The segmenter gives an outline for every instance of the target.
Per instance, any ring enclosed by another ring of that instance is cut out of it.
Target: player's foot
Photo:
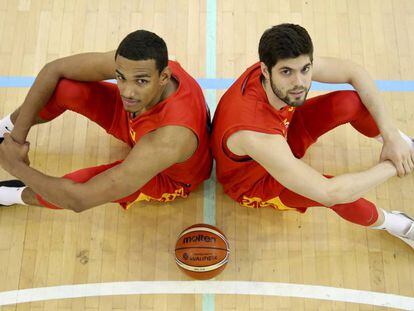
[[[402,212],[398,211],[392,211],[389,213],[400,216],[400,217],[404,217],[410,220],[411,221],[411,225],[408,229],[404,234],[400,235],[395,234],[388,231],[390,234],[400,239],[406,243],[412,248],[414,249],[414,219]]]
[[[21,201],[21,194],[22,190],[25,186],[25,185],[22,181],[18,180],[8,180],[4,181],[0,181],[0,206],[9,206],[15,204],[21,204],[22,202],[19,202],[19,198],[20,200]]]

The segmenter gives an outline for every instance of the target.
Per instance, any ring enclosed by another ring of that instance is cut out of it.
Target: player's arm
[[[266,169],[277,181],[290,190],[303,196],[327,206],[331,206],[336,204],[352,202],[360,198],[369,190],[385,181],[396,174],[396,168],[388,161],[382,162],[371,168],[365,171],[337,176],[330,179],[325,177],[304,162],[294,157],[289,146],[284,138],[280,135],[267,134],[250,131],[239,131],[232,135],[228,140],[227,145],[231,151],[237,155],[248,155]]]
[[[384,101],[369,73],[361,66],[349,60],[345,60],[341,59],[324,57],[319,57],[314,59],[313,66],[313,80],[328,83],[348,83],[352,85],[358,93],[362,101],[369,111],[375,120],[384,138],[397,132],[398,130],[393,123],[389,113],[387,113]]]
[[[332,83],[350,83],[358,93],[362,101],[376,122],[384,140],[384,145],[381,157],[382,160],[388,159],[392,161],[396,167],[399,176],[410,173],[414,167],[414,152],[402,138],[389,113],[387,112],[385,103],[369,73],[361,66],[351,61],[333,58],[314,58],[313,69],[313,80],[321,82]]]
[[[87,53],[75,55],[55,60],[45,65],[39,73],[34,83],[30,89],[23,103],[20,108],[18,117],[16,121],[12,132],[12,136],[15,141],[21,144],[25,142],[28,133],[42,107],[46,104],[51,97],[60,78],[66,78],[81,81],[97,81],[114,78],[115,70],[115,61],[114,59],[115,51],[103,53]]]
[[[46,200],[60,207],[78,212],[112,201],[128,196],[138,190],[156,175],[176,163],[180,163],[190,158],[195,151],[198,143],[196,136],[191,130],[180,126],[166,126],[149,133],[140,139],[122,163],[94,177],[84,184],[76,183],[68,179],[51,177],[29,167],[23,161],[19,161],[10,172],[39,194]]]

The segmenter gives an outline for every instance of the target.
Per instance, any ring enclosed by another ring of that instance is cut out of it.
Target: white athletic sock
[[[404,133],[403,132],[399,130],[399,132],[402,138],[413,148],[414,148],[414,143],[412,139]],[[381,135],[379,135],[373,138],[375,139],[381,143],[383,143],[383,139]]]
[[[13,130],[14,126],[10,118],[11,115],[10,114],[4,117],[4,118],[0,120],[0,137],[3,137],[4,135],[4,133],[9,133]]]
[[[2,205],[6,205],[6,206],[15,204],[28,205],[22,201],[22,193],[23,191],[26,187],[25,186],[21,187],[12,187],[0,186],[0,204]]]
[[[406,234],[410,228],[412,224],[412,221],[402,215],[390,213],[382,209],[379,209],[383,212],[384,216],[384,223],[380,225],[375,227],[370,227],[373,229],[382,229],[387,231],[392,234],[402,236]]]

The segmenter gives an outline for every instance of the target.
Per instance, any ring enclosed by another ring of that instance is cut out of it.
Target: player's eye
[[[141,79],[137,79],[136,82],[137,84],[144,85],[150,82],[147,80]]]
[[[310,71],[310,66],[307,66],[303,68],[302,72],[304,72],[305,73]]]

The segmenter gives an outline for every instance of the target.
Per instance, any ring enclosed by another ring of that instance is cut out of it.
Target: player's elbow
[[[331,207],[337,204],[341,204],[346,203],[354,201],[353,200],[350,194],[351,193],[348,193],[347,189],[335,183],[332,183],[327,186],[323,202],[320,202],[325,205],[323,206],[330,207]]]
[[[71,210],[77,213],[83,212],[91,207],[85,199],[77,189],[76,185],[67,188],[65,192],[64,197],[61,202],[60,206],[65,209]]]
[[[339,203],[337,203],[338,201],[334,193],[327,192],[325,193],[324,193],[322,197],[318,200],[323,206],[327,207],[331,207]]]
[[[69,205],[70,209],[76,213],[80,213],[88,209],[89,208],[83,205],[79,202],[74,203],[76,204],[71,204]]]
[[[76,213],[79,213],[84,211],[89,208],[84,204],[83,204],[82,200],[80,200],[76,198],[67,198],[61,202],[60,206],[65,209],[71,210]]]
[[[365,78],[370,77],[370,76],[367,70],[362,66],[350,60],[348,60],[347,63],[347,69],[349,72],[349,80],[348,82],[352,84],[361,79],[361,78]]]
[[[76,213],[80,213],[93,207],[97,205],[92,203],[88,201],[88,199],[82,196],[76,195],[68,202],[70,209]]]
[[[54,60],[44,65],[39,75],[42,74],[49,76],[47,77],[51,77],[53,76],[57,78],[60,78],[62,75],[60,70],[61,70],[60,60]]]
[[[335,206],[333,205],[339,204],[340,201],[337,196],[334,195],[336,194],[329,194],[324,197],[321,203],[324,205],[322,206],[330,207]]]

